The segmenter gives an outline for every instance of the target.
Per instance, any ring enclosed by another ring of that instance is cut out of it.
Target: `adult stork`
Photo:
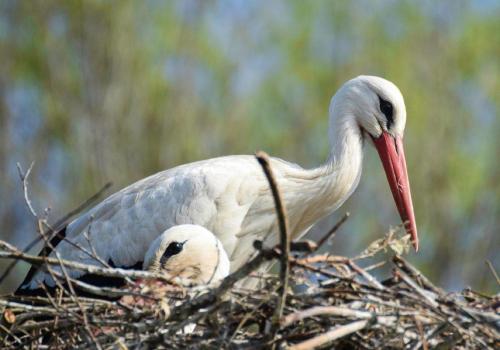
[[[61,258],[92,264],[100,263],[80,249],[75,248],[75,244],[91,252],[90,243],[101,259],[117,266],[127,267],[141,263],[150,244],[169,227],[182,224],[201,225],[214,233],[222,243],[229,256],[232,271],[241,266],[253,253],[253,240],[260,239],[270,245],[277,243],[277,226],[273,200],[265,177],[255,157],[248,155],[238,155],[217,158],[186,164],[156,174],[141,180],[112,195],[70,223],[62,233],[66,239],[54,238],[53,245]],[[299,237],[315,222],[340,207],[357,187],[361,175],[364,141],[372,143],[379,153],[397,208],[417,251],[418,247],[417,231],[412,204],[402,140],[406,119],[406,111],[402,94],[393,83],[376,76],[359,76],[345,83],[332,98],[329,110],[329,137],[331,146],[329,157],[323,165],[313,169],[306,169],[278,158],[272,158],[271,163],[289,215],[289,226],[292,237]],[[21,286],[25,288],[35,288],[41,283],[53,285],[52,277],[45,271],[32,269]],[[69,271],[73,277],[80,277],[79,271]]]

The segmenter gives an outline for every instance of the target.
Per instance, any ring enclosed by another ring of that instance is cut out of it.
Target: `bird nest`
[[[277,213],[280,244],[273,248],[265,247],[258,241],[254,242],[255,256],[215,287],[185,286],[175,278],[149,272],[92,266],[51,257],[30,255],[0,240],[0,257],[44,265],[61,288],[38,297],[12,296],[0,297],[0,343],[3,348],[74,348],[123,349],[162,348],[309,349],[313,348],[380,349],[465,349],[500,348],[500,295],[488,296],[467,289],[459,293],[448,293],[434,285],[402,256],[410,244],[407,237],[399,237],[394,229],[384,238],[373,242],[365,251],[351,258],[318,253],[318,249],[333,236],[347,215],[316,243],[308,241],[290,242],[286,211],[267,156],[261,152],[256,155],[269,182]],[[46,227],[52,233],[67,223],[68,219],[96,199],[106,187],[64,218],[52,229],[35,212],[28,197],[27,180],[31,167],[25,175],[19,167],[27,205],[39,224],[38,231],[47,244]],[[106,277],[119,277],[128,281],[124,288],[97,287],[72,278],[64,271],[68,268]],[[373,273],[383,266],[392,266],[392,275],[380,282]],[[261,272],[274,261],[278,262],[279,274]],[[12,263],[0,280],[13,268]],[[94,296],[83,297],[81,291]]]
[[[61,289],[55,294],[39,297],[23,297],[9,296],[0,298],[1,326],[1,347],[6,348],[131,348],[229,348],[246,349],[271,348],[308,349],[325,347],[364,349],[500,348],[500,296],[485,296],[467,289],[459,293],[448,293],[432,284],[423,274],[401,257],[401,252],[407,248],[408,241],[391,232],[386,237],[371,244],[364,252],[352,258],[317,253],[317,245],[310,242],[292,243],[288,256],[287,288],[283,291],[283,274],[259,273],[259,267],[273,260],[281,261],[283,256],[279,248],[267,249],[256,243],[258,252],[254,258],[228,277],[215,289],[183,286],[146,272],[137,272],[134,279],[134,272],[105,268],[99,273],[117,276],[122,274],[129,282],[125,288],[118,290],[88,286],[92,291],[116,299],[111,301],[101,297],[81,297],[74,292],[74,288]],[[374,272],[384,264],[392,266],[392,274],[381,282],[374,277]],[[27,255],[2,242],[1,250],[14,258],[28,260]],[[244,288],[250,280],[258,281],[259,288]],[[391,258],[382,252],[397,252]]]

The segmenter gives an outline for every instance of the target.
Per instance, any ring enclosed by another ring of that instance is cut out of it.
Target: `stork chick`
[[[145,256],[143,268],[152,272],[163,274],[173,278],[173,282],[183,285],[197,285],[214,286],[229,274],[229,259],[219,240],[209,231],[201,226],[187,224],[175,226],[167,230],[152,242]],[[171,306],[180,304],[186,296],[186,290],[178,285],[167,284],[159,280],[138,280],[132,290],[140,294],[148,294],[150,298],[145,298],[139,295],[127,295],[121,298],[121,303],[134,307],[144,308],[149,307],[161,313],[163,317],[168,318]],[[192,331],[192,326],[188,329]]]
[[[220,241],[208,230],[198,225],[187,224],[175,226],[167,230],[153,241],[146,253],[143,265],[143,269],[158,273],[164,272],[173,277],[179,278],[182,284],[196,285],[213,284],[219,282],[229,274],[229,259]]]

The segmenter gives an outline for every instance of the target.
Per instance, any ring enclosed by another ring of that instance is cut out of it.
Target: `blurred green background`
[[[496,1],[199,1],[0,1],[0,237],[23,247],[35,235],[33,222],[23,201],[23,194],[15,164],[19,162],[26,168],[35,161],[30,183],[33,203],[40,213],[48,206],[53,221],[89,197],[108,181],[113,181],[113,192],[149,174],[187,162],[229,154],[250,154],[259,149],[310,168],[325,160],[328,152],[327,114],[330,97],[344,81],[361,74],[380,75],[398,84],[405,97],[408,115],[405,146],[422,250],[408,258],[432,280],[453,291],[469,286],[488,293],[499,289],[484,261],[488,259],[500,270],[500,166],[499,73],[500,51],[500,2]],[[319,224],[316,233],[329,227],[348,209],[352,216],[329,248],[336,254],[351,254],[359,251],[400,221],[375,150],[366,146],[364,172],[358,190],[339,211]],[[20,265],[0,288],[3,292],[18,284],[27,267]]]

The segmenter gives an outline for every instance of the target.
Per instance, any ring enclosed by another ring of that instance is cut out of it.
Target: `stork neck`
[[[355,120],[354,116],[343,115],[336,118],[331,121],[330,131],[330,154],[326,163],[320,168],[323,174],[320,181],[324,183],[324,195],[329,203],[336,209],[339,206],[352,194],[359,182],[362,168],[363,150],[363,140],[361,131]]]
[[[354,116],[340,116],[337,118],[332,118],[329,137],[330,141],[330,154],[325,164],[321,168],[323,171],[325,178],[337,178],[347,176],[355,178],[358,177],[361,171],[363,152],[363,139],[361,129],[357,124]],[[340,184],[334,184],[335,187]]]
[[[300,231],[305,229],[321,218],[332,212],[345,202],[358,185],[361,173],[363,156],[362,152],[363,144],[361,131],[353,116],[338,116],[341,118],[332,118],[335,124],[330,126],[330,135],[331,151],[328,159],[322,166],[309,171],[308,181],[303,182],[297,189],[303,194],[303,200],[294,202],[302,204],[297,209],[297,218],[295,224],[295,230]]]

